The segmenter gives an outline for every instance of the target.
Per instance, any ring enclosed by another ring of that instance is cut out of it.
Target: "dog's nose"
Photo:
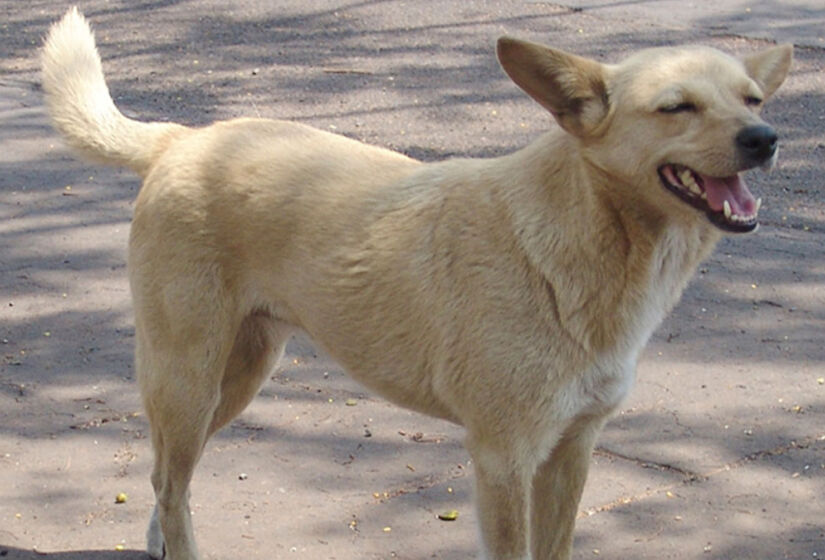
[[[767,125],[762,124],[744,127],[737,135],[735,139],[737,146],[742,154],[750,163],[759,164],[771,158],[776,152],[778,137],[774,129]]]

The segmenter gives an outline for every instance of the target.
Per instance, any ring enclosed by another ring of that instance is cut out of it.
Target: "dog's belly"
[[[442,372],[443,365],[435,362],[441,355],[441,349],[436,347],[439,338],[420,308],[416,309],[414,304],[406,306],[404,300],[392,300],[389,291],[374,292],[368,291],[357,297],[347,297],[340,292],[324,306],[325,299],[311,296],[300,302],[291,301],[290,305],[299,326],[311,339],[337,362],[357,381],[384,398],[406,408],[459,423],[460,419],[449,405],[450,395],[439,394],[434,381]]]

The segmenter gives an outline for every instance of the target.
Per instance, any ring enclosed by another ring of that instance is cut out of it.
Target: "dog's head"
[[[792,47],[788,44],[764,50],[741,61],[708,47],[660,48],[643,51],[616,65],[607,65],[532,43],[504,37],[498,41],[498,56],[503,68],[516,84],[551,112],[561,127],[578,139],[585,158],[608,176],[608,180],[625,195],[668,214],[703,213],[721,230],[744,233],[756,229],[760,201],[754,198],[742,177],[742,172],[755,167],[772,169],[777,157],[777,133],[758,116],[763,103],[783,83],[791,63]]]

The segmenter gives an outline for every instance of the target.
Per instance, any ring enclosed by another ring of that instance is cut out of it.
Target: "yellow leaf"
[[[458,518],[459,514],[458,510],[449,510],[438,514],[438,519],[445,521],[454,521]]]

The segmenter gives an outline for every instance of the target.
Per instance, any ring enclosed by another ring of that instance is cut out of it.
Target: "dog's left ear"
[[[747,56],[743,61],[746,69],[751,78],[757,82],[766,97],[771,96],[784,81],[788,73],[792,61],[793,49],[792,44],[784,44]]]
[[[540,104],[552,113],[558,123],[568,132],[579,137],[586,136],[593,131],[607,114],[609,106],[604,66],[595,61],[570,54],[534,43],[502,36],[497,42],[497,53],[501,66],[513,81]]]

